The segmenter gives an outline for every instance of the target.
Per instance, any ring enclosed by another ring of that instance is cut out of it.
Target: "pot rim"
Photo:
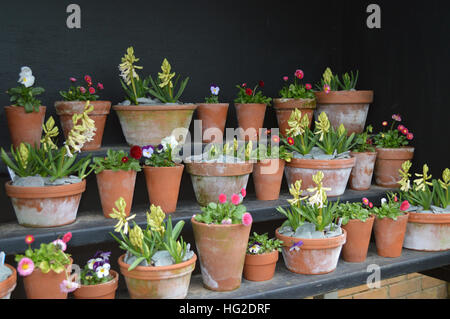
[[[290,167],[310,169],[321,169],[330,170],[347,168],[351,168],[355,166],[356,160],[355,156],[347,159],[317,160],[319,159],[304,159],[292,158],[291,161],[286,163],[286,166]]]
[[[9,106],[4,106],[4,109],[9,110],[7,111],[14,110],[18,110],[22,109],[24,114],[40,113],[35,111],[28,113],[25,112],[25,108],[21,106],[7,105]],[[46,109],[46,106],[42,105],[39,106],[40,111],[42,111],[42,109]],[[18,112],[20,112],[19,110]]]
[[[350,155],[366,154],[369,155],[377,155],[377,152],[376,151],[372,152],[368,151],[362,152],[350,151]]]
[[[242,224],[207,224],[196,221],[194,217],[191,217],[191,223],[194,224],[195,224],[201,227],[205,227],[210,228],[210,227],[215,228],[237,228],[242,226],[245,227],[249,227]],[[251,226],[250,224],[249,226]]]
[[[258,106],[265,107],[269,104],[261,103],[234,103],[235,107],[246,106],[252,105],[253,106]]]
[[[261,254],[252,254],[246,253],[244,264],[245,265],[252,265],[256,266],[261,265],[268,265],[273,264],[277,262],[279,258],[279,254],[278,250],[273,250],[272,252]]]
[[[13,186],[11,181],[5,182],[5,187],[7,195],[12,198],[29,199],[50,198],[54,198],[77,195],[83,193],[86,188],[86,181],[84,178],[82,181],[77,183],[71,184],[52,186],[31,187],[23,186]]]
[[[387,220],[391,220],[393,222],[398,222],[398,219],[401,218],[406,218],[404,217],[408,218],[408,222],[409,220],[410,213],[408,212],[404,212],[402,215],[398,216],[397,215],[397,220],[395,220],[391,218],[387,217],[383,218],[379,218],[379,217],[375,215],[375,221],[380,220],[380,221]]]
[[[15,268],[15,267],[5,263],[4,265],[10,269],[12,270],[12,274],[4,280],[5,281],[0,282],[0,298],[5,296],[7,294],[14,289],[17,283],[17,272]],[[1,293],[2,293],[5,292],[5,293],[2,297]]]
[[[415,148],[411,146],[403,146],[399,148],[388,148],[376,147],[377,157],[377,159],[390,160],[409,160],[413,158],[414,154]]]
[[[273,98],[274,105],[274,109],[277,110],[281,111],[286,110],[286,111],[296,109],[302,110],[303,109],[311,109],[313,110],[317,108],[317,102],[315,98],[275,98],[274,100]],[[297,104],[294,105],[290,104],[293,102]]]
[[[145,105],[130,105],[126,106],[122,105],[113,105],[112,108],[116,111],[160,111],[183,110],[195,110],[197,107],[197,105],[192,103],[188,103],[190,104],[163,105],[165,104]]]
[[[124,262],[125,253],[118,258],[118,262],[121,269],[122,275],[131,277],[128,275],[136,270],[136,272],[153,273],[175,270],[188,267],[194,264],[195,268],[195,263],[197,259],[197,255],[194,253],[193,257],[190,259],[181,263],[171,265],[167,266],[137,266],[132,271],[127,271],[130,265]],[[125,269],[126,273],[123,273]]]
[[[373,97],[374,93],[373,90],[362,90],[346,91],[343,90],[339,91],[331,91],[328,93],[322,92],[324,91],[314,92],[317,99],[317,104],[369,104],[373,102]]]
[[[335,248],[344,245],[346,242],[347,235],[347,231],[342,228],[343,234],[334,237],[328,238],[309,239],[305,239],[287,236],[279,233],[279,229],[282,227],[278,227],[275,232],[277,238],[283,241],[283,247],[291,247],[290,243],[293,242],[303,241],[303,245],[299,248],[301,249],[310,250],[314,250]],[[286,237],[287,241],[282,239]]]
[[[143,170],[148,170],[165,169],[177,169],[184,168],[184,165],[181,163],[174,163],[177,165],[170,167],[156,167],[144,165],[142,167]]]
[[[193,175],[204,176],[240,176],[250,174],[253,170],[253,162],[247,161],[240,163],[216,163],[194,162],[186,161],[186,159],[183,161],[186,165],[186,170],[189,174]],[[218,172],[220,170],[223,172]]]
[[[351,222],[352,223],[362,223],[364,224],[369,222],[375,219],[375,215],[370,215],[370,216],[366,221],[362,221],[358,219],[349,219],[348,223],[345,225],[340,226],[343,227],[347,225]]]
[[[93,285],[80,285],[80,288],[89,289],[107,286],[108,285],[115,286],[114,290],[117,289],[119,279],[119,275],[118,272],[112,269],[109,272],[113,274],[113,279],[107,282]],[[79,289],[75,290],[76,291]]]
[[[209,106],[216,107],[229,107],[229,103],[207,103],[204,102],[200,103],[196,103],[196,104],[198,108],[201,107]]]
[[[409,216],[408,221],[410,223],[431,224],[450,224],[450,212],[448,213],[441,214],[425,213],[421,213],[409,212]]]

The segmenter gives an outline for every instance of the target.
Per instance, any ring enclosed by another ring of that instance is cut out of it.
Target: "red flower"
[[[247,189],[243,188],[241,190],[241,194],[245,199],[246,195],[246,190]]]
[[[260,80],[258,84],[259,86],[259,87],[263,88],[264,86],[264,81]]]
[[[101,83],[99,83],[98,82],[97,87],[99,90],[103,90],[104,88],[103,84]]]
[[[141,158],[143,154],[142,148],[136,145],[132,147],[131,146],[130,152],[130,156],[137,160],[141,159]]]
[[[402,211],[406,211],[410,206],[409,202],[406,200],[404,201],[403,201],[400,207],[401,212]]]
[[[397,127],[398,131],[402,132],[401,131],[406,128],[405,127],[404,125],[400,125]]]
[[[373,208],[373,203],[371,202],[369,202],[369,208]]]
[[[413,133],[408,133],[406,136],[408,140],[413,140],[414,136]]]
[[[307,90],[311,90],[312,89],[312,85],[309,83],[305,84],[306,91]]]
[[[219,195],[219,203],[223,204],[226,203],[227,199],[227,198],[226,194],[223,194],[223,193]]]
[[[122,163],[127,163],[129,160],[130,159],[126,156],[125,156],[121,159]]]
[[[84,80],[88,83],[92,83],[92,80],[90,76],[89,75],[85,75]]]
[[[299,79],[303,79],[304,75],[304,72],[302,70],[298,69],[297,71],[296,69],[295,76]]]
[[[406,128],[404,128],[401,132],[402,134],[407,135],[409,132],[410,131]]]
[[[29,244],[33,243],[35,239],[33,235],[28,235],[25,237],[25,241],[28,245]]]
[[[95,94],[96,91],[94,87],[89,87],[89,93],[91,94]]]
[[[279,136],[275,135],[273,136],[272,137],[272,141],[275,143],[279,143],[280,141],[280,140]]]
[[[243,83],[242,86],[243,87],[245,88],[247,85],[246,83]]]
[[[250,96],[254,93],[253,92],[250,88],[247,88],[245,91],[246,94]]]
[[[233,194],[231,198],[231,200],[232,204],[236,205],[240,205],[239,204],[241,200],[242,199],[238,196],[240,195],[234,194]]]
[[[62,239],[64,243],[68,243],[71,239],[72,238],[72,234],[73,233],[69,232],[65,234]]]
[[[293,138],[292,137],[288,137],[287,140],[288,144],[290,145],[294,145],[295,142]]]

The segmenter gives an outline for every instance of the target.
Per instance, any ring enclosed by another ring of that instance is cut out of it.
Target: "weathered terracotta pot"
[[[166,213],[172,213],[176,211],[177,204],[180,186],[184,165],[182,164],[178,164],[173,167],[154,167],[144,166],[143,170],[144,170],[146,182],[150,203],[160,207]]]
[[[243,273],[245,279],[252,281],[266,281],[272,279],[274,275],[276,266],[279,256],[278,249],[269,253],[261,254],[258,255],[246,254]]]
[[[102,144],[102,139],[104,131],[106,120],[111,108],[111,101],[90,101],[90,103],[95,109],[89,114],[89,118],[95,121],[96,131],[92,141],[85,143],[82,149],[86,151],[95,150],[100,148]],[[87,101],[57,101],[55,104],[56,113],[59,115],[63,131],[66,138],[73,126],[72,118],[74,114],[79,114],[83,113]]]
[[[310,128],[313,120],[314,111],[316,108],[316,99],[297,99],[283,98],[279,98],[274,100],[274,108],[276,112],[277,119],[280,130],[280,135],[286,136],[285,130],[289,129],[288,121],[290,117],[292,112],[296,109],[300,110],[302,114],[302,118],[307,115],[309,119],[309,126]]]
[[[131,299],[182,299],[186,297],[188,290],[192,273],[195,268],[195,263],[198,257],[195,255],[189,260],[181,263],[168,266],[155,267],[151,266],[137,266],[134,270],[128,271],[129,265],[123,262],[125,254],[118,258],[121,273],[125,278],[125,280]]]
[[[8,278],[1,282],[0,283],[0,299],[10,299],[11,294],[14,289],[15,289],[17,281],[17,272],[15,268],[10,265],[6,264],[4,265],[10,269],[11,269],[12,273]]]
[[[371,236],[373,225],[375,219],[376,218],[372,216],[364,222],[356,219],[351,220],[350,219],[346,225],[342,225],[342,228],[346,230],[347,234],[347,239],[342,249],[342,256],[345,261],[348,262],[360,263],[365,261],[367,254]]]
[[[205,143],[220,143],[223,141],[223,137],[229,104],[227,103],[212,104],[202,103],[203,104],[198,104],[197,109],[198,118],[202,121],[202,141]]]
[[[113,212],[112,209],[115,208],[115,203],[121,196],[126,202],[125,214],[129,216],[132,206],[136,178],[137,172],[133,170],[128,171],[118,170],[120,171],[104,170],[96,175],[97,182],[103,213],[106,218],[110,218],[109,215]]]
[[[387,217],[382,219],[378,218],[375,219],[374,228],[374,232],[376,244],[377,252],[378,255],[383,257],[396,258],[401,256],[402,250],[409,214],[403,214],[405,215],[398,216],[396,221]]]
[[[266,104],[254,104],[250,103],[248,104],[244,104],[236,103],[235,106],[237,114],[237,118],[239,127],[243,129],[243,132],[240,132],[240,138],[243,140],[257,140],[259,135],[259,130],[263,127],[266,108]]]
[[[44,122],[46,107],[41,105],[39,108],[39,112],[26,113],[24,107],[10,106],[5,106],[5,112],[6,116],[11,139],[14,148],[17,148],[22,142],[27,143],[38,148],[40,147],[40,143],[42,132],[42,126]]]
[[[119,278],[119,274],[114,270],[110,270],[110,274],[114,277],[110,282],[94,285],[81,285],[81,287],[77,289],[73,292],[75,299],[115,299],[115,295],[118,285]]]
[[[421,213],[414,213],[410,212],[404,240],[403,247],[414,250],[429,251],[444,251],[450,249],[450,212],[445,214]]]
[[[322,171],[324,175],[323,186],[327,188],[331,188],[331,190],[327,192],[327,196],[334,197],[342,195],[345,191],[346,187],[351,171],[355,164],[356,159],[353,157],[347,159],[324,160],[308,159],[300,159],[292,158],[290,163],[286,163],[285,169],[288,185],[294,184],[298,180],[302,180],[301,190],[304,190],[304,194],[312,195],[306,189],[315,187],[315,183],[313,182],[312,178],[318,171]]]
[[[350,155],[356,158],[355,166],[352,169],[349,181],[349,185],[351,189],[361,191],[370,189],[371,185],[374,168],[377,155],[377,152],[351,152]]]
[[[6,192],[10,198],[20,225],[28,227],[55,227],[69,224],[75,221],[82,193],[86,190],[86,179],[81,182],[73,184],[56,186],[32,187],[13,186],[10,181],[5,184]]]
[[[216,291],[231,291],[240,288],[246,252],[251,226],[246,226],[242,224],[220,225],[199,223],[193,217],[191,221],[200,262],[203,283],[206,288]]]
[[[404,162],[413,158],[414,151],[414,147],[402,147],[400,148],[376,148],[377,156],[374,173],[376,185],[384,187],[393,188],[401,187],[398,183],[401,178],[399,172],[399,170]]]
[[[269,201],[278,199],[280,191],[284,170],[285,165],[285,161],[278,159],[265,159],[254,164],[253,172],[252,174],[255,187],[256,196],[258,200],[265,200]]]
[[[193,104],[184,104],[180,105],[138,105],[122,106],[118,105],[112,106],[119,118],[124,135],[126,140],[129,145],[137,145],[142,146],[159,144],[163,138],[174,134],[178,138],[181,132],[173,132],[174,129],[189,129],[193,113],[197,106]]]
[[[330,273],[336,269],[342,247],[345,243],[347,234],[345,230],[343,230],[343,234],[336,237],[321,239],[300,239],[298,238],[285,236],[279,233],[279,227],[276,231],[276,236],[278,239],[283,241],[282,253],[286,267],[292,272],[301,274],[316,275]],[[290,247],[295,243],[300,241],[304,242],[298,251],[294,250],[290,251]]]
[[[342,123],[348,131],[349,136],[353,133],[362,133],[364,129],[370,103],[373,103],[373,91],[356,90],[358,91],[332,91],[327,94],[324,92],[314,92],[317,99],[317,107],[315,115],[316,120],[322,112],[326,113],[332,126],[337,129]]]
[[[217,202],[220,194],[225,194],[230,199],[233,194],[239,194],[242,188],[246,188],[248,181],[249,175],[253,170],[253,163],[248,162],[242,163],[205,163],[189,162],[185,161],[187,171],[190,175],[197,201],[201,206],[206,206],[211,202]]]

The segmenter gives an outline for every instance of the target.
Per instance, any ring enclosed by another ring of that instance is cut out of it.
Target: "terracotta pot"
[[[185,160],[186,167],[187,171],[190,175],[197,201],[201,206],[206,206],[211,202],[217,202],[220,194],[224,193],[229,200],[233,194],[239,194],[242,188],[246,188],[248,181],[249,175],[253,170],[253,163],[248,162],[242,163],[205,163],[189,162]]]
[[[410,212],[404,240],[403,247],[410,249],[424,251],[444,251],[450,249],[450,210],[449,213],[440,214],[426,213],[414,213]]]
[[[197,258],[196,254],[189,260],[181,263],[168,266],[155,267],[151,266],[137,266],[134,270],[128,271],[129,265],[123,261],[125,254],[118,258],[121,273],[125,278],[125,280],[131,299],[182,299],[186,297],[188,290],[192,273],[194,269]]]
[[[6,192],[10,198],[20,225],[28,227],[55,227],[69,224],[75,221],[82,193],[86,190],[86,179],[81,182],[73,184],[56,186],[32,187],[13,186],[10,181],[5,184]]]
[[[246,226],[242,224],[222,225],[198,223],[193,217],[191,221],[200,262],[203,283],[206,288],[216,291],[231,291],[240,288],[246,252],[251,226]]]
[[[73,292],[75,299],[115,299],[115,295],[118,285],[119,278],[119,274],[114,270],[110,270],[110,274],[114,277],[111,281],[105,283],[94,285],[81,285],[81,287],[77,289]]]
[[[316,120],[322,112],[326,113],[332,126],[336,129],[343,123],[348,132],[349,136],[353,133],[362,133],[364,129],[370,103],[373,103],[373,91],[368,91],[358,90],[356,91],[332,91],[327,94],[324,92],[314,92],[317,99],[317,109],[315,114]]]
[[[144,170],[146,182],[150,203],[160,207],[166,213],[172,213],[176,211],[177,204],[180,186],[184,165],[182,164],[178,164],[173,167],[154,167],[144,166]]]
[[[355,219],[349,220],[347,224],[341,227],[346,230],[347,234],[347,239],[345,244],[342,249],[342,255],[343,259],[347,262],[351,262],[360,263],[365,261],[367,254],[371,236],[373,225],[375,219],[376,218],[372,216],[364,222],[360,220]]]
[[[280,135],[286,136],[285,131],[289,128],[288,121],[290,117],[292,112],[296,109],[300,110],[302,114],[302,119],[304,116],[308,116],[310,125],[309,126],[310,128],[312,123],[313,119],[314,110],[316,109],[316,99],[299,99],[283,98],[274,99],[274,108],[276,112],[277,119],[280,130]]]
[[[285,236],[279,233],[279,227],[276,231],[276,236],[278,239],[283,241],[282,253],[286,267],[292,272],[301,274],[316,275],[330,273],[336,269],[342,247],[346,240],[346,232],[344,229],[342,235],[336,237],[321,239],[300,239],[298,238]],[[300,241],[304,242],[298,251],[294,250],[290,251],[290,247]]]
[[[244,130],[240,132],[240,138],[243,140],[257,140],[259,135],[259,131],[263,126],[266,108],[266,104],[244,104],[236,103],[235,106],[237,114],[238,126]]]
[[[202,141],[205,143],[213,143],[222,142],[229,104],[228,103],[210,104],[205,103],[203,104],[198,104],[197,111],[199,120],[203,121],[202,122]]]
[[[92,141],[85,143],[82,150],[87,151],[99,149],[101,147],[104,130],[107,117],[110,111],[111,105],[111,101],[90,101],[90,103],[95,109],[89,114],[89,118],[95,121],[96,131]],[[57,101],[55,104],[56,113],[59,115],[63,131],[66,138],[68,134],[73,127],[73,123],[72,118],[74,114],[82,114],[87,101]]]
[[[409,214],[408,213],[397,217],[397,221],[389,218],[382,218],[384,219],[376,218],[374,225],[374,230],[377,252],[378,255],[383,257],[396,258],[401,256],[402,250]]]
[[[290,163],[286,163],[285,169],[288,185],[294,184],[298,180],[302,180],[301,190],[304,190],[304,194],[311,195],[307,190],[307,188],[311,188],[316,186],[312,179],[313,174],[314,175],[319,171],[324,172],[323,186],[327,188],[331,188],[331,190],[327,192],[327,196],[334,197],[342,195],[345,191],[346,187],[351,171],[355,164],[356,159],[353,157],[347,159],[324,160],[308,159],[298,159],[292,158]]]
[[[355,166],[353,168],[349,180],[349,184],[351,189],[361,191],[370,189],[371,185],[374,168],[377,155],[377,152],[351,152],[350,155],[356,158]]]
[[[4,265],[10,269],[11,269],[12,273],[8,278],[1,282],[0,283],[0,299],[10,299],[10,296],[13,290],[15,289],[17,280],[17,272],[15,268],[10,265],[6,264]]]
[[[377,156],[374,173],[375,177],[375,181],[378,186],[386,187],[391,188],[397,188],[401,186],[397,183],[401,178],[399,172],[399,170],[404,162],[413,158],[414,151],[414,147],[402,147],[400,148],[376,148]]]
[[[6,116],[11,139],[14,148],[17,148],[22,142],[27,143],[38,148],[40,147],[40,143],[42,132],[42,126],[44,122],[46,107],[41,105],[39,108],[39,112],[26,113],[24,107],[10,106],[5,106],[5,112]]]
[[[258,200],[265,200],[269,201],[278,199],[280,191],[284,170],[285,164],[285,160],[275,159],[265,159],[267,160],[259,161],[254,164],[254,168],[252,174],[255,187],[256,196]]]
[[[193,113],[197,106],[193,104],[184,104],[180,105],[138,105],[122,106],[118,105],[112,106],[119,118],[124,135],[126,140],[129,145],[137,145],[142,146],[159,144],[163,138],[172,135],[178,138],[181,132],[172,132],[176,129],[189,129]],[[185,135],[182,142],[184,143]]]
[[[120,171],[104,170],[96,175],[97,183],[100,196],[103,213],[106,218],[110,218],[109,215],[113,212],[112,209],[115,208],[115,203],[120,197],[124,198],[126,204],[125,212],[127,216],[129,216],[132,206],[135,184],[137,172],[133,170],[128,171],[118,170]]]
[[[246,254],[243,273],[245,279],[252,281],[266,281],[272,279],[274,275],[276,266],[279,256],[279,252],[276,250],[269,253],[260,254],[258,255]]]

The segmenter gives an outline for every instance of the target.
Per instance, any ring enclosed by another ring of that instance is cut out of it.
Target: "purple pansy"
[[[151,158],[154,152],[155,147],[151,145],[147,145],[142,148],[143,154],[143,156],[147,158]]]
[[[296,243],[295,243],[290,247],[289,251],[293,251],[294,250],[299,251],[301,246],[304,244],[302,243],[304,242],[300,241]]]

